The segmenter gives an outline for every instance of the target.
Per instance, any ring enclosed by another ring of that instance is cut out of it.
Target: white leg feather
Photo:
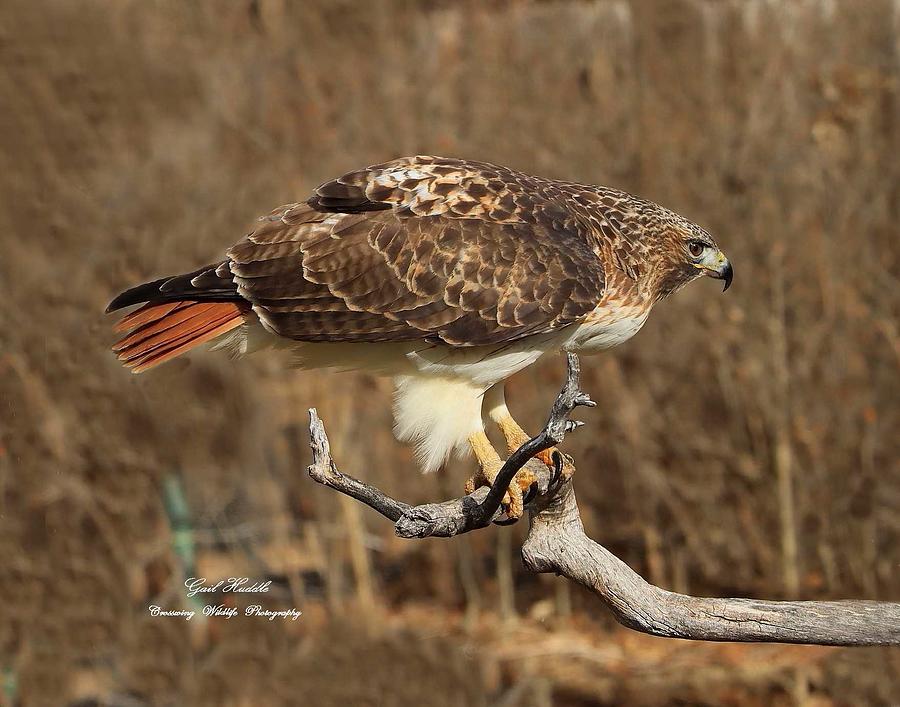
[[[424,472],[431,472],[440,468],[452,455],[465,456],[470,453],[468,439],[474,433],[483,430],[482,407],[485,387],[465,380],[442,377],[409,375],[395,377],[396,388],[394,404],[395,434],[399,440],[414,443],[416,454]]]

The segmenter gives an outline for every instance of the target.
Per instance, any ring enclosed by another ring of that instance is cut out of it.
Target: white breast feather
[[[625,342],[635,335],[647,320],[649,313],[649,309],[634,309],[606,312],[602,317],[590,318],[575,328],[563,347],[566,350],[588,354],[611,348]]]

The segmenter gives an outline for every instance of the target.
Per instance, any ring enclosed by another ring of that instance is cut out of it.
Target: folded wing
[[[308,202],[283,206],[262,219],[260,226],[232,248],[217,272],[224,277],[226,269],[234,278],[238,291],[272,332],[302,341],[392,341],[426,339],[460,347],[500,343],[557,330],[577,321],[594,309],[604,290],[605,274],[596,233],[579,215],[577,186],[535,178],[492,165],[439,158],[406,158],[352,173],[322,185]]]

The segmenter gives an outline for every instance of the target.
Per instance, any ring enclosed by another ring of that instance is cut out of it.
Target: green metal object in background
[[[162,489],[164,506],[168,519],[172,535],[172,547],[181,567],[181,586],[187,578],[195,576],[196,566],[195,546],[189,506],[184,491],[180,475],[176,473],[170,473],[164,480]],[[198,618],[203,618],[202,609],[204,604],[195,597],[185,597],[189,606],[197,612]]]

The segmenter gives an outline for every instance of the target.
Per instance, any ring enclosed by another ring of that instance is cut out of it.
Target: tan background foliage
[[[585,360],[585,387],[599,403],[565,447],[579,462],[578,491],[588,531],[656,584],[693,593],[768,597],[900,599],[900,435],[900,287],[900,6],[896,2],[691,0],[566,2],[229,2],[13,0],[0,9],[0,488],[0,704],[308,704],[335,705],[890,704],[900,699],[898,651],[707,645],[651,639],[619,629],[596,602],[554,579],[527,576],[516,559],[520,527],[450,541],[400,542],[387,523],[321,489],[306,479],[305,409],[318,405],[344,469],[410,502],[457,494],[468,471],[464,465],[424,478],[412,470],[410,453],[391,439],[389,384],[362,376],[288,372],[277,355],[233,363],[221,354],[199,353],[138,378],[125,373],[106,349],[113,337],[102,307],[118,290],[145,279],[185,271],[217,258],[258,216],[345,170],[406,154],[429,153],[484,159],[552,177],[614,185],[662,203],[710,228],[735,263],[736,283],[725,297],[704,281],[660,306],[637,338],[611,353]],[[187,606],[182,581],[190,575],[272,578],[267,604],[302,608],[298,622],[151,619],[146,605]],[[564,370],[557,358],[513,380],[510,406],[533,429],[541,423]]]

